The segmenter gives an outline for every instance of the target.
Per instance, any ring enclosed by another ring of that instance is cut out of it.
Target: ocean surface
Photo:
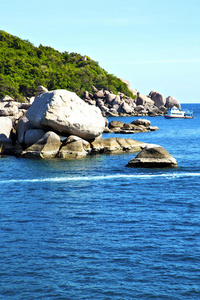
[[[137,133],[133,135],[104,134],[104,138],[120,136],[163,146],[177,159],[178,167],[169,169],[128,168],[124,166],[137,154],[109,155],[98,155],[75,161],[55,160],[33,160],[4,156],[0,158],[0,299],[26,300],[39,299],[110,299],[114,300],[139,299],[178,299],[183,300],[200,299],[200,104],[183,104],[182,108],[189,108],[194,110],[195,119],[178,119],[168,120],[163,117],[144,117],[150,120],[152,125],[160,127],[157,132]],[[114,118],[129,123],[139,117]]]

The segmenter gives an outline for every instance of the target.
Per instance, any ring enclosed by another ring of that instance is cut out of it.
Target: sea
[[[68,300],[92,299],[97,300],[159,299],[180,300],[200,299],[200,104],[183,104],[182,109],[188,108],[194,110],[194,119],[166,119],[162,117],[142,117],[151,121],[151,125],[159,127],[158,131],[132,134],[103,134],[103,138],[116,137],[132,138],[139,141],[161,145],[177,160],[178,168],[129,168],[125,165],[138,154],[132,153],[114,155],[100,155],[90,156],[84,159],[67,161],[58,159],[44,160],[18,158],[11,156],[0,156],[0,299],[25,300],[39,299]],[[108,121],[117,120],[129,123],[139,117],[110,117]]]

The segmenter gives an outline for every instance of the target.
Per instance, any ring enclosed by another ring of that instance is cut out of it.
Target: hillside
[[[97,62],[86,56],[82,56],[81,54],[64,52],[62,53],[50,47],[41,45],[37,47],[27,40],[23,40],[4,31],[0,31],[0,98],[7,94],[19,101],[23,101],[24,97],[29,97],[34,95],[38,85],[42,85],[48,88],[48,90],[61,89],[65,89],[76,92],[81,98],[85,90],[92,92],[92,88],[93,84],[96,88],[100,89],[104,88],[114,93],[121,92],[128,96],[133,97],[126,84],[112,74],[108,74],[105,70],[101,68]]]

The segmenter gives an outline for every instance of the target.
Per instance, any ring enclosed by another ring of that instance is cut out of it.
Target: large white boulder
[[[60,133],[64,135],[75,135],[87,140],[90,140],[100,135],[103,131],[105,127],[105,122],[104,118],[101,113],[100,109],[94,106],[89,105],[74,93],[66,90],[54,90],[56,91],[47,92],[42,94],[37,97],[27,112],[26,116],[30,121],[34,127],[44,129],[44,130],[48,129]]]

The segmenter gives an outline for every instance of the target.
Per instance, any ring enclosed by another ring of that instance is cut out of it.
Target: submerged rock
[[[134,159],[130,160],[128,164],[125,166],[130,167],[159,167],[157,168],[164,167],[173,167],[177,166],[177,162],[175,158],[172,157],[166,149],[158,145],[150,144],[148,144]]]

